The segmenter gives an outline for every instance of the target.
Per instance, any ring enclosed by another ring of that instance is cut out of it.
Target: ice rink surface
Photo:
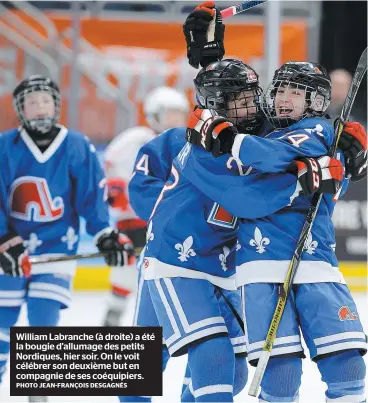
[[[63,311],[61,321],[61,325],[70,326],[97,326],[101,325],[106,308],[107,293],[97,293],[81,292],[75,294],[71,308]],[[322,403],[325,401],[324,396],[325,384],[320,380],[320,376],[316,365],[307,358],[303,360],[303,374],[299,403]],[[164,374],[164,397],[154,397],[154,402],[167,403],[178,403],[186,364],[186,357],[171,359]],[[63,402],[117,403],[118,399],[114,397],[82,397],[49,397],[50,403]],[[354,294],[355,300],[358,307],[358,312],[362,321],[366,333],[368,333],[368,303],[367,294]],[[7,371],[4,378],[3,383],[0,387],[0,402],[8,403],[19,402],[27,402],[27,397],[9,397],[9,371]],[[251,398],[247,393],[247,386],[239,395],[235,397],[235,402],[246,402],[253,403],[257,402],[257,398]],[[134,302],[132,299],[128,313],[121,325],[130,325],[133,316],[134,306]],[[25,314],[24,309],[18,325],[26,325]],[[251,367],[249,377],[250,381],[254,373],[252,367]]]

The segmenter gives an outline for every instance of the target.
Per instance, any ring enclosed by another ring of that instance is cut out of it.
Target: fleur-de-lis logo
[[[219,259],[221,263],[221,266],[224,271],[227,271],[228,269],[226,265],[226,260],[230,252],[230,249],[226,246],[224,246],[223,249],[223,254],[221,254],[219,255]]]
[[[261,254],[265,252],[266,252],[265,246],[269,245],[270,243],[270,239],[266,237],[264,239],[261,232],[259,228],[257,227],[256,226],[254,233],[254,239],[251,239],[249,242],[250,245],[256,247],[256,251]]]
[[[332,244],[329,245],[332,251],[335,252],[336,248],[336,243]]]
[[[239,251],[241,248],[241,244],[237,241],[236,247],[236,251]]]
[[[193,256],[197,256],[196,255],[195,251],[191,248],[193,244],[193,237],[189,235],[188,239],[187,237],[183,243],[183,244],[178,243],[175,245],[175,249],[179,250],[179,255],[178,259],[182,262],[183,262],[187,261],[189,257]]]
[[[35,233],[31,233],[29,237],[29,240],[25,240],[23,243],[24,247],[25,247],[28,249],[29,253],[34,253],[38,246],[39,246],[44,242],[40,240],[39,240],[36,234]]]
[[[148,249],[148,243],[154,239],[154,233],[152,232],[153,226],[153,224],[151,220],[150,222],[147,229],[146,240],[146,249]]]
[[[314,255],[315,250],[318,246],[318,241],[313,240],[312,237],[311,232],[308,236],[307,241],[305,247],[305,252],[312,255],[313,253]]]
[[[75,231],[72,227],[68,227],[68,229],[66,233],[66,235],[61,237],[62,242],[67,243],[67,246],[68,250],[72,250],[74,246],[74,244],[78,241],[78,237],[75,232]]]

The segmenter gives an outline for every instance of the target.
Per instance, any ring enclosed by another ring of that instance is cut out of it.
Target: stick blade
[[[262,380],[271,354],[271,352],[263,350],[257,364],[257,366],[251,384],[249,388],[248,395],[255,397],[257,397],[257,396],[260,386]]]

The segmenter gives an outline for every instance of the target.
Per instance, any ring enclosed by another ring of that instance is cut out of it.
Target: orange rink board
[[[153,88],[162,85],[172,86],[186,93],[189,99],[194,102],[193,79],[197,71],[189,66],[186,59],[186,46],[182,30],[182,23],[174,22],[135,21],[114,19],[81,18],[81,35],[101,52],[98,57],[86,48],[82,47],[79,56],[80,63],[86,68],[90,68],[101,77],[101,84],[106,80],[115,88],[119,88],[121,98],[126,108],[132,108],[129,114],[135,118],[132,126],[146,124],[143,109],[144,96]],[[107,142],[114,137],[114,123],[118,114],[116,102],[104,96],[102,91],[93,84],[85,71],[81,76],[78,129],[89,136],[92,141]],[[264,68],[264,26],[261,19],[226,25],[226,57],[240,59],[254,67],[262,76]],[[280,63],[290,60],[300,61],[306,59],[308,46],[307,26],[303,20],[283,21],[280,36]],[[24,51],[8,41],[5,37],[0,35],[0,52],[14,51],[15,64],[0,66],[17,81],[21,79],[27,69],[28,58]],[[2,130],[9,129],[17,124],[11,101],[11,88],[1,91],[0,97]],[[70,37],[64,37],[63,32],[72,26],[71,16],[61,13],[48,13],[58,32],[58,39],[70,50],[72,45]],[[70,65],[62,65],[59,81],[63,98],[63,107],[61,113],[61,124],[68,122],[68,91],[70,83]],[[46,32],[42,24],[19,11],[13,11],[31,27],[46,38]]]

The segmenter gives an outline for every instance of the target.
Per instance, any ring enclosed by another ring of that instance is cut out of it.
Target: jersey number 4
[[[300,144],[308,140],[309,138],[310,137],[306,134],[293,134],[295,135],[291,135],[287,136],[288,140],[292,143],[291,144],[299,148]]]
[[[135,169],[137,171],[141,171],[145,174],[143,175],[148,175],[149,171],[148,164],[148,158],[149,158],[147,154],[143,154],[142,156],[137,163]]]

